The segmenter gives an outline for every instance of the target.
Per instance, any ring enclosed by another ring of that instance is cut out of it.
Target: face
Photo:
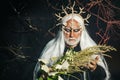
[[[71,19],[66,22],[66,26],[65,24],[62,29],[63,31],[66,44],[70,46],[74,46],[78,44],[80,40],[82,29],[80,25],[76,20],[72,19]]]

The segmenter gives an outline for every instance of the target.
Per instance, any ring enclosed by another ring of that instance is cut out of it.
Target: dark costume
[[[89,80],[104,80],[106,76],[105,70],[100,66],[98,64],[97,67],[94,71],[91,71],[87,69],[85,69],[85,73],[81,72],[78,72],[70,74],[71,75],[73,76],[71,76],[61,75],[61,77],[65,80],[79,80],[76,78],[79,78],[81,80],[86,80],[84,79]],[[75,46],[73,50],[76,51],[76,52],[81,50],[79,45],[76,46],[76,48]],[[65,47],[64,54],[69,48],[70,47]],[[86,77],[85,78],[85,76],[86,76]]]

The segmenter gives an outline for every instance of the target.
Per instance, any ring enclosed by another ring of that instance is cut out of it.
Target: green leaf
[[[43,78],[41,77],[37,80],[43,80]]]
[[[52,78],[48,77],[47,76],[47,80],[54,80]]]
[[[48,75],[47,80],[58,80],[58,75],[54,76],[49,76]]]

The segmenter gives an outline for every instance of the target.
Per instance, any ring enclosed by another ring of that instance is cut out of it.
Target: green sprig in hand
[[[47,66],[45,60],[43,61],[44,60],[40,60],[40,61],[41,66],[40,65],[42,71],[43,70],[47,75],[47,80],[60,80],[57,78],[62,78],[58,75],[62,74],[66,75],[68,74],[69,76],[73,76],[74,77],[73,75],[70,75],[67,73],[81,72],[85,71],[79,67],[84,66],[85,66],[87,62],[88,64],[90,60],[92,60],[91,56],[94,55],[99,55],[97,54],[109,57],[112,57],[104,53],[112,51],[116,51],[116,50],[115,48],[111,46],[102,45],[98,45],[96,46],[90,47],[78,52],[73,51],[73,50],[72,48],[68,50],[67,51],[64,56],[60,58],[57,62],[53,64],[54,65],[49,68]],[[54,61],[58,59],[54,57],[50,59],[52,59]],[[43,77],[40,77],[39,80],[43,80]],[[43,63],[45,64],[41,64],[41,63]]]

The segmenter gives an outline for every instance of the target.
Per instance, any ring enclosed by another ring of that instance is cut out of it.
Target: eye
[[[67,32],[71,32],[71,29],[64,28],[65,31]]]
[[[81,29],[75,29],[72,31],[77,32],[81,31],[79,30]]]

